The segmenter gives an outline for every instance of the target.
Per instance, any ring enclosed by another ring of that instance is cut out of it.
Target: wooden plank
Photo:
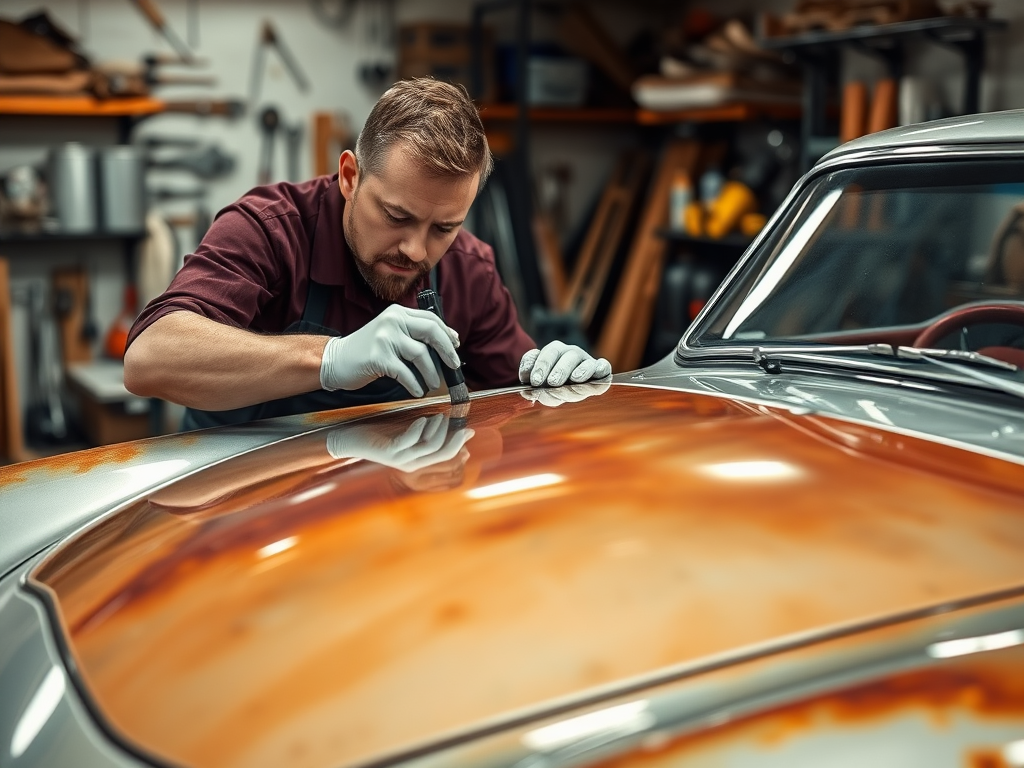
[[[23,442],[21,415],[19,406],[13,346],[13,333],[12,329],[9,266],[6,259],[0,258],[0,419],[0,455],[13,463],[27,459]]]
[[[639,196],[641,188],[647,177],[651,160],[647,151],[629,151],[621,155],[604,190],[576,260],[572,278],[562,305],[562,311],[575,313],[584,329],[590,325],[600,299],[634,205]]]
[[[631,108],[587,108],[534,107],[527,110],[530,122],[560,122],[573,123],[577,122],[594,123],[636,123],[636,110]],[[513,103],[490,103],[480,107],[480,118],[485,122],[514,121],[518,116],[518,106]]]
[[[2,95],[0,99],[0,114],[87,116],[137,116],[155,114],[164,111],[166,106],[162,100],[147,97],[115,98],[100,100],[85,96],[56,96]]]
[[[803,111],[799,103],[790,101],[778,102],[764,101],[766,102],[736,102],[714,106],[700,107],[663,111],[640,109],[636,111],[636,122],[641,125],[668,125],[683,122],[737,122],[746,121],[761,117],[776,119],[798,119]]]
[[[534,215],[532,224],[534,239],[537,247],[538,265],[547,304],[550,309],[557,309],[562,306],[567,289],[567,280],[562,252],[557,234],[549,216],[538,210]]]
[[[56,318],[59,338],[62,369],[66,371],[70,364],[92,361],[91,344],[83,332],[89,288],[87,276],[82,268],[65,268],[54,270],[52,274],[52,289],[57,309]]]
[[[659,162],[617,291],[597,345],[598,354],[611,362],[614,372],[635,369],[641,361],[644,341],[649,333],[654,311],[657,287],[666,251],[666,242],[657,232],[667,224],[669,196],[672,180],[678,171],[684,171],[694,178],[701,145],[692,140],[674,140],[666,147]]]
[[[312,119],[313,125],[313,138],[312,143],[313,161],[312,165],[315,176],[334,174],[338,168],[338,159],[343,150],[354,148],[354,137],[345,115],[328,112],[315,112]]]

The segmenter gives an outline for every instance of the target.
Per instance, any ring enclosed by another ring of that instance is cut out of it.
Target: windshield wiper
[[[975,352],[960,350],[932,349],[909,347],[899,347],[896,354],[899,358],[927,362],[969,377],[1006,393],[1024,397],[1024,384],[973,369],[968,365],[979,365],[1011,372],[1020,371],[1019,367],[1007,362]]]
[[[954,349],[939,349],[908,347],[897,347],[896,356],[905,359],[919,360],[923,359],[932,361],[943,359],[963,363],[971,363],[987,367],[992,367],[1013,372],[1020,370],[1018,366],[978,352]]]
[[[861,354],[878,355],[893,358],[895,354],[893,347],[888,344],[869,344],[865,345],[844,345],[830,346],[820,345],[801,347],[777,347],[768,349],[758,346],[752,348],[753,362],[767,372],[773,374],[781,372],[781,362],[785,361],[798,362],[820,362],[830,354]]]
[[[855,361],[830,360],[827,356],[831,353],[850,354],[868,354],[882,357],[928,363],[985,384],[994,389],[1020,397],[1024,397],[1024,384],[977,370],[973,366],[982,366],[1008,372],[1016,372],[1020,370],[1018,366],[980,353],[971,351],[906,347],[894,347],[888,343],[829,347],[777,348],[766,350],[760,346],[752,349],[754,363],[770,374],[780,374],[782,362],[826,363],[857,366]]]

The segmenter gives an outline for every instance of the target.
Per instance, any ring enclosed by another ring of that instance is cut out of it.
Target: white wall
[[[307,1],[253,0],[244,4],[229,0],[159,0],[170,25],[187,37],[189,4],[198,6],[199,41],[194,51],[210,63],[205,70],[220,80],[216,88],[160,88],[158,95],[172,100],[196,97],[247,97],[253,56],[262,20],[270,18],[313,84],[308,94],[297,90],[274,52],[268,52],[257,111],[237,121],[166,114],[144,120],[136,135],[185,135],[216,141],[237,158],[236,171],[209,184],[207,205],[214,212],[237,198],[256,183],[261,138],[254,114],[267,103],[278,107],[288,122],[307,125],[301,155],[303,177],[311,171],[308,118],[317,110],[347,111],[357,130],[380,93],[359,80],[358,65],[371,61],[393,62],[393,52],[380,28],[381,11],[393,2],[396,20],[441,19],[468,21],[473,0],[359,0],[349,25],[335,30],[320,24]],[[572,165],[574,181],[569,194],[571,223],[579,222],[599,191],[619,149],[639,141],[639,132],[630,126],[577,129],[573,126],[536,126],[532,141],[534,169],[562,160]],[[172,50],[148,25],[129,0],[51,0],[45,6],[55,19],[82,38],[82,47],[96,60],[137,60],[148,52]],[[15,289],[46,281],[53,266],[86,263],[93,275],[94,303],[100,328],[105,329],[119,312],[124,268],[120,246],[110,243],[4,246],[4,255],[11,258]],[[49,145],[73,138],[101,145],[115,141],[115,124],[108,119],[0,119],[0,173],[19,163],[42,161]],[[993,14],[1011,21],[1010,31],[992,37],[982,104],[986,110],[1024,106],[1024,1],[995,0]],[[656,5],[605,0],[591,3],[611,34],[621,42],[628,40]],[[956,54],[928,45],[908,69],[938,78],[953,107],[960,90],[960,67]],[[718,0],[705,4],[719,13],[755,8],[786,11],[793,0]],[[17,306],[14,318],[22,400],[29,388],[25,349],[26,319],[24,310]],[[3,0],[0,16],[17,19],[40,8],[39,0]],[[862,56],[849,54],[846,76],[873,72],[878,65]],[[514,15],[506,13],[494,15],[499,40],[512,39]],[[190,186],[197,182],[186,174],[151,174],[151,180]],[[284,175],[284,143],[279,141],[275,153],[278,178]],[[191,212],[191,202],[162,205],[165,212]],[[195,247],[188,229],[179,232],[183,252]],[[550,34],[541,20],[534,28],[538,38]]]

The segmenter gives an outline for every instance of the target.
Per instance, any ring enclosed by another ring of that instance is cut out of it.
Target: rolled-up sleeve
[[[230,206],[219,215],[194,253],[186,256],[183,265],[165,292],[149,303],[138,316],[129,335],[128,345],[159,318],[176,311],[187,310],[224,324],[242,328],[251,328],[263,309],[275,296],[272,287],[281,284],[282,259],[275,257],[275,246],[271,238],[271,230],[281,223],[276,220],[264,221],[250,211],[240,206]]]

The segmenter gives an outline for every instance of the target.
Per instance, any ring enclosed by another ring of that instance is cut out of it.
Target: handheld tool
[[[273,107],[268,106],[262,110],[258,116],[258,123],[261,131],[260,162],[258,172],[258,184],[268,184],[272,181],[273,173],[273,165],[274,147],[277,132],[281,127],[281,117],[279,112]]]
[[[235,169],[235,158],[225,153],[217,145],[210,145],[194,153],[165,158],[149,158],[148,165],[153,168],[176,169],[189,171],[202,179],[213,179],[229,174]],[[185,146],[185,144],[174,141],[166,142],[162,138],[152,137],[146,143],[148,148],[165,145],[174,146]]]
[[[161,34],[184,61],[191,62],[195,55],[167,23],[160,9],[153,0],[131,0],[146,18],[154,29]]]
[[[292,52],[285,44],[273,25],[269,20],[264,20],[260,34],[260,39],[256,47],[250,78],[250,86],[249,101],[251,105],[255,106],[261,88],[266,51],[267,47],[274,47],[299,90],[305,93],[310,90],[310,82]]]
[[[436,366],[440,369],[448,388],[451,401],[454,406],[470,402],[468,388],[465,383],[464,377],[460,369],[453,369],[444,364],[435,350],[431,348],[430,354]],[[417,293],[417,303],[419,308],[433,313],[444,322],[444,318],[441,306],[441,299],[433,289],[427,289]]]

